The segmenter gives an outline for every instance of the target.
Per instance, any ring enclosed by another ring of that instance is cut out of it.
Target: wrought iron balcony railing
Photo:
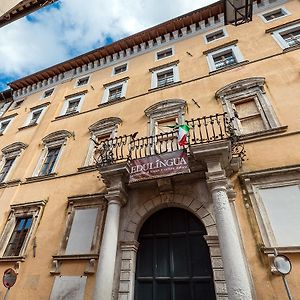
[[[115,163],[123,161],[146,157],[152,155],[175,151],[181,149],[185,149],[189,152],[189,146],[197,144],[205,144],[223,140],[230,139],[232,143],[233,153],[236,156],[240,156],[243,151],[238,149],[238,137],[235,133],[234,127],[231,119],[227,117],[226,113],[223,113],[190,120],[185,122],[190,128],[187,140],[187,144],[183,147],[178,145],[178,134],[177,130],[153,136],[143,137],[137,138],[137,132],[129,135],[125,135],[111,139],[104,140],[97,144],[95,152],[95,160],[99,166],[109,165]]]

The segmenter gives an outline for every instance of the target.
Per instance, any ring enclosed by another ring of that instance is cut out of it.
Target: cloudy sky
[[[111,0],[107,1],[101,0],[62,0],[1,28],[0,29],[0,90],[7,89],[6,83],[27,75],[65,60],[109,43],[180,15],[215,2],[216,0],[128,0]]]

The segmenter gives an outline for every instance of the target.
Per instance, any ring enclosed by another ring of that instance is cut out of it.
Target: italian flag
[[[190,129],[190,127],[188,125],[184,124],[182,125],[178,125],[178,145],[181,146],[185,146],[187,143],[187,136]]]

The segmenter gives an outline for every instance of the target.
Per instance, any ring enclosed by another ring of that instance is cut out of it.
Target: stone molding
[[[99,168],[100,175],[103,181],[107,188],[107,193],[105,196],[108,202],[108,204],[113,203],[118,203],[121,205],[125,205],[127,202],[127,193],[125,184],[128,182],[129,172],[129,167],[127,162],[121,163],[104,166]]]
[[[224,275],[223,264],[220,252],[217,229],[214,215],[205,207],[198,197],[170,192],[168,193],[161,193],[150,199],[147,199],[134,209],[124,225],[120,230],[121,246],[120,245],[121,257],[121,261],[120,282],[118,296],[118,300],[133,300],[134,296],[134,292],[135,264],[137,248],[138,245],[136,241],[138,237],[139,231],[146,219],[155,212],[166,207],[177,207],[185,209],[196,215],[206,228],[208,234],[204,236],[209,248],[211,258],[214,277],[216,295],[217,299],[228,299],[227,290]]]

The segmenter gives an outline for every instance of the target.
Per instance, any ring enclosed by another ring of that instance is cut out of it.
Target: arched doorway
[[[179,208],[165,208],[152,215],[144,224],[141,229],[138,240],[140,244],[137,256],[137,261],[135,285],[135,300],[216,300],[209,250],[203,235],[206,235],[206,230],[204,226],[194,215],[187,211]]]

